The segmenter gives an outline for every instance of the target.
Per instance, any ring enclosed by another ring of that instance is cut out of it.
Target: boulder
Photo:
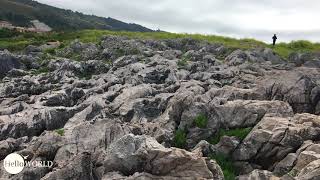
[[[17,57],[16,57],[8,51],[6,50],[2,51],[0,51],[0,78],[3,78],[6,74],[8,72],[13,68],[18,69],[22,66],[21,62],[19,61]]]
[[[279,100],[287,102],[291,105],[295,113],[315,113],[317,105],[320,99],[318,93],[319,88],[317,83],[319,77],[318,70],[314,69],[306,68],[298,68],[293,71],[280,72],[276,72],[266,78],[266,79],[259,82],[259,87],[257,91],[264,94],[266,99],[275,100]],[[284,78],[278,78],[282,76]]]
[[[296,152],[300,147],[304,141],[309,140],[315,140],[320,133],[320,124],[319,117],[314,115],[308,114],[297,114],[293,117],[264,117],[254,128],[240,145],[236,149],[233,154],[233,159],[240,161],[249,161],[256,164],[260,165],[264,168],[268,169],[272,169],[275,167],[279,170],[284,166],[283,163],[288,160],[292,164],[294,160],[290,159],[285,160],[279,163],[283,159],[290,153]]]
[[[297,179],[302,180],[312,180],[319,179],[320,177],[320,159],[313,161],[303,168],[299,174],[297,175]]]
[[[238,175],[237,180],[279,180],[281,179],[277,177],[272,174],[273,173],[265,170],[255,170],[250,173],[251,174],[239,176]]]
[[[87,152],[84,152],[74,157],[70,163],[61,169],[58,169],[51,172],[42,177],[43,180],[47,180],[64,179],[69,179],[88,180],[94,180],[93,165],[91,154]]]
[[[104,162],[105,173],[116,171],[128,176],[141,171],[157,176],[166,176],[174,178],[191,178],[216,179],[223,179],[222,171],[216,163],[215,161],[204,158],[199,155],[185,151],[180,149],[172,148],[169,149],[164,147],[158,143],[152,138],[144,136],[127,135],[112,144],[107,150],[107,155]]]

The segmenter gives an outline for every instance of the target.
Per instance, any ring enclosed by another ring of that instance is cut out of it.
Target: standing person
[[[274,34],[273,38],[272,36],[273,41],[273,45],[274,47],[277,39],[277,38],[276,34]]]

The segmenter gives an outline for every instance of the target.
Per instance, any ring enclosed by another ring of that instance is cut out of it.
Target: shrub
[[[174,147],[181,148],[185,148],[187,139],[187,135],[186,131],[182,129],[179,129],[175,132],[174,137],[173,143]]]
[[[231,159],[223,154],[216,154],[214,155],[210,155],[210,158],[216,160],[217,164],[218,163],[222,170],[224,175],[225,180],[234,180],[236,176],[236,172],[235,168]]]
[[[60,129],[56,129],[55,132],[61,136],[64,136],[64,129],[62,128]]]
[[[219,132],[211,139],[208,141],[212,144],[217,144],[220,140],[221,137],[226,136],[233,136],[238,137],[241,141],[245,139],[245,137],[249,134],[252,129],[251,127],[247,128],[240,128],[229,130],[225,130],[223,129],[219,130]]]
[[[200,128],[206,128],[208,121],[208,119],[206,115],[202,114],[201,114],[197,116],[194,120],[195,125]]]

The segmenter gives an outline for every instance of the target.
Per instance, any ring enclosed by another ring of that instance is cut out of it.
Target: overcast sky
[[[37,0],[40,2],[58,7],[95,15],[113,18],[127,22],[136,23],[154,29],[158,29],[171,32],[212,34],[225,35],[240,38],[254,38],[265,41],[270,41],[273,33],[277,33],[279,41],[288,41],[300,39],[305,39],[320,42],[320,25],[319,21],[320,15],[320,0],[223,0]]]

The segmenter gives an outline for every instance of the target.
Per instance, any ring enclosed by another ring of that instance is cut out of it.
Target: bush
[[[187,135],[186,131],[182,129],[179,129],[175,132],[174,137],[173,143],[174,147],[180,148],[184,148],[186,147]]]
[[[248,128],[240,128],[229,130],[225,130],[223,129],[219,130],[219,132],[211,139],[208,141],[212,144],[216,144],[219,143],[221,137],[226,136],[233,136],[238,137],[241,141],[245,139],[247,135],[251,132],[252,128],[250,127]]]
[[[61,136],[64,136],[64,129],[63,128],[55,130],[55,132]]]
[[[206,128],[208,121],[208,119],[206,115],[202,114],[201,114],[197,116],[194,120],[195,125],[200,128]]]
[[[237,174],[235,168],[234,168],[232,160],[228,157],[223,154],[216,154],[214,155],[210,155],[210,158],[216,160],[217,164],[218,163],[222,170],[224,175],[225,180],[234,180]]]

